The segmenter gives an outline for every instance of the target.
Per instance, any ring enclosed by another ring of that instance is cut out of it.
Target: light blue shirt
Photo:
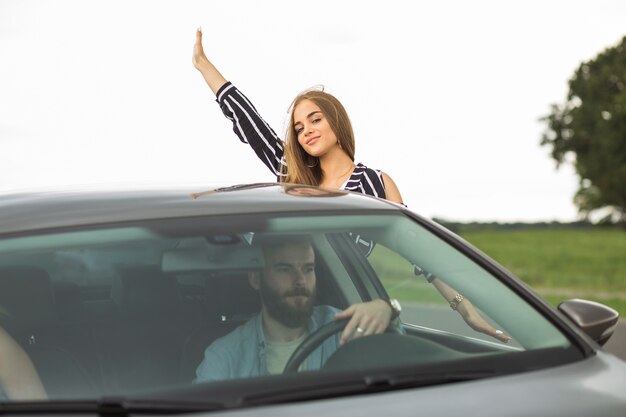
[[[259,313],[247,322],[225,336],[214,341],[205,351],[203,360],[196,370],[196,377],[194,383],[260,376],[268,375],[265,353],[266,341],[262,324],[261,314]],[[339,347],[340,331],[336,334],[329,338],[310,354],[306,361],[305,370],[318,370]],[[333,307],[324,305],[314,307],[307,326],[308,333],[312,333],[324,325],[335,320],[335,314],[341,311]]]

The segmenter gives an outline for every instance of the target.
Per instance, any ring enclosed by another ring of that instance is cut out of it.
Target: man
[[[397,314],[388,302],[380,299],[353,305],[342,311],[329,306],[314,306],[316,291],[315,254],[311,244],[303,238],[285,240],[262,243],[265,263],[262,271],[250,273],[248,278],[251,286],[259,291],[262,307],[259,314],[229,334],[215,341],[205,351],[204,359],[196,370],[196,383],[201,382],[275,374],[281,373],[290,356],[307,335],[335,319],[351,318],[342,333],[328,339],[308,357],[300,368],[306,370],[320,369],[326,360],[342,344],[351,339],[383,332]]]

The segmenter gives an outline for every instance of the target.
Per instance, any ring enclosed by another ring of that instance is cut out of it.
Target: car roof
[[[44,229],[130,221],[214,215],[284,212],[322,212],[382,210],[396,211],[401,210],[402,206],[380,199],[360,194],[342,191],[331,191],[316,187],[273,183],[257,183],[222,187],[210,187],[188,186],[96,187],[92,186],[81,188],[15,192],[0,194],[0,234],[10,234]],[[294,191],[305,195],[293,195]]]

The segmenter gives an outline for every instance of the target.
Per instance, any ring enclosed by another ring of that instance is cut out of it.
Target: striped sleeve
[[[284,158],[284,144],[274,131],[259,114],[256,109],[245,95],[238,90],[232,83],[228,82],[217,92],[217,101],[224,114],[233,124],[233,130],[242,142],[249,144],[259,158],[270,170],[278,179],[280,175],[280,169],[281,165],[286,165]]]

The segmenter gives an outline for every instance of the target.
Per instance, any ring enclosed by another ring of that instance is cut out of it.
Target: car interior
[[[160,264],[125,265],[112,267],[111,285],[87,285],[55,279],[43,266],[7,264],[4,258],[0,270],[0,324],[29,354],[51,398],[81,398],[152,390],[156,388],[190,384],[206,348],[211,342],[235,329],[261,310],[258,293],[248,284],[248,272],[231,270],[191,271],[171,273],[163,272]],[[340,305],[331,294],[327,280],[318,279],[318,303]],[[54,253],[38,253],[31,255],[40,259],[54,257]],[[318,263],[318,277],[326,276],[324,264]]]
[[[61,233],[49,235],[19,237],[13,242],[0,240],[0,325],[21,345],[31,358],[50,398],[88,398],[144,392],[191,385],[205,349],[215,340],[227,334],[260,312],[259,294],[248,284],[249,271],[259,268],[260,250],[250,251],[250,234],[198,234],[197,229],[174,236],[142,228],[125,226],[112,230]],[[354,302],[386,295],[375,273],[367,263],[362,249],[354,245],[348,233],[331,233],[316,232],[311,234],[316,252],[317,302],[342,309]],[[440,360],[458,359],[465,356],[522,351],[521,348],[501,346],[418,325],[404,325],[406,333],[428,343],[404,345],[390,355],[400,357],[402,352]],[[340,362],[356,364],[347,360],[383,347],[387,342],[381,338],[377,348],[375,343],[343,356]],[[299,225],[297,221],[288,218],[289,225]]]

